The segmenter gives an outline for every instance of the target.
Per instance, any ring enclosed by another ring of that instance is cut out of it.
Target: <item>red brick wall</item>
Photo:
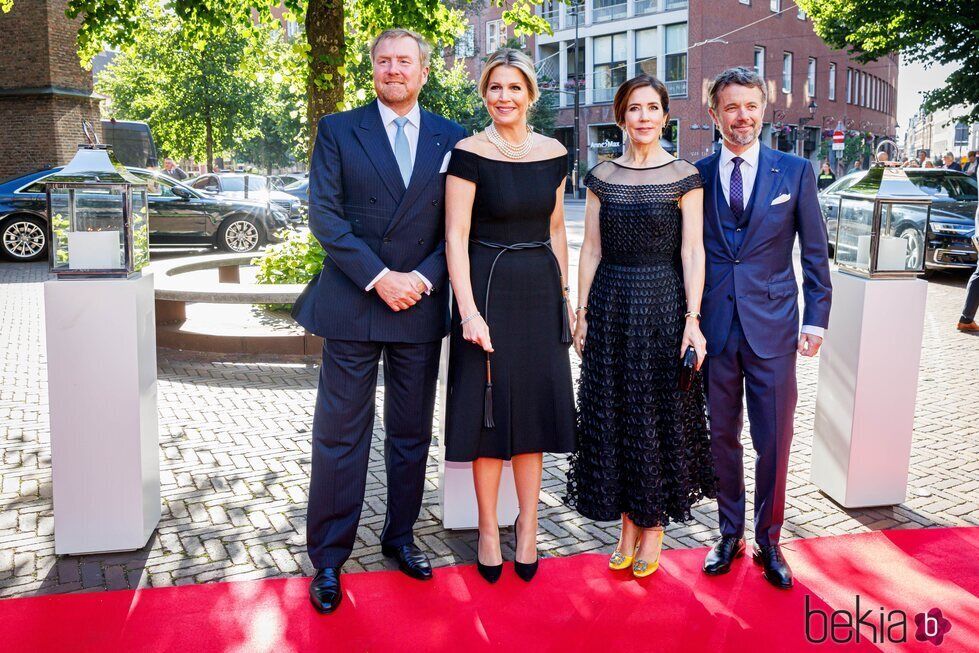
[[[81,68],[76,49],[77,21],[69,21],[65,16],[66,0],[17,0],[11,12],[0,15],[0,67],[0,122],[4,127],[0,132],[0,179],[30,172],[46,166],[62,165],[68,162],[83,140],[82,119],[88,119],[99,130],[99,101],[90,96],[93,86],[92,73]],[[69,91],[73,94],[51,93],[55,91]]]

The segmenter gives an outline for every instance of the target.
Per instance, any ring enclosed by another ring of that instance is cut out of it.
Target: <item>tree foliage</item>
[[[142,4],[141,17],[128,48],[99,77],[97,91],[109,97],[108,112],[112,117],[147,121],[160,147],[167,155],[205,160],[210,170],[215,155],[248,150],[254,162],[268,166],[284,164],[296,148],[301,126],[295,107],[304,90],[301,80],[288,78],[288,46],[267,28],[245,35],[233,26],[211,40],[206,49],[197,49],[183,22],[162,2]],[[254,158],[260,151],[264,158]]]
[[[955,64],[959,68],[951,73],[945,86],[926,94],[923,109],[929,111],[966,107],[964,116],[971,122],[979,120],[979,11],[974,0],[813,0],[797,0],[800,7],[806,11],[813,22],[815,31],[833,48],[849,48],[858,61],[866,63],[899,51],[909,60],[924,62],[926,66],[932,64]]]

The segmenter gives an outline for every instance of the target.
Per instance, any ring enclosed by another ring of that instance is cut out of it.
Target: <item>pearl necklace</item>
[[[526,157],[532,149],[533,131],[532,127],[528,126],[528,133],[527,137],[522,143],[514,145],[501,136],[492,123],[484,129],[488,139],[505,157],[512,159],[520,159]]]

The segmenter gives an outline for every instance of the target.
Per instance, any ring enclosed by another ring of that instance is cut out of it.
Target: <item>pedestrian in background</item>
[[[946,169],[961,171],[962,169],[960,164],[955,158],[952,152],[947,152],[943,158],[944,165],[942,166]]]
[[[186,172],[176,165],[172,158],[167,157],[164,162],[164,168],[163,173],[166,175],[179,181],[186,180],[189,176]]]
[[[977,160],[977,151],[969,151],[967,154],[967,161],[963,171],[970,176],[975,176],[979,167],[979,160]]]
[[[821,167],[820,173],[817,179],[818,190],[822,191],[834,182],[835,182],[837,177],[833,172],[829,163],[824,161]]]
[[[962,332],[974,333],[979,332],[979,326],[975,321],[976,314],[979,309],[979,262],[977,262],[977,267],[971,276],[967,285],[965,304],[957,325],[957,329]],[[973,239],[973,243],[979,251],[979,208],[978,206],[975,218],[976,224],[976,229]],[[976,152],[971,152],[973,164],[974,163]]]

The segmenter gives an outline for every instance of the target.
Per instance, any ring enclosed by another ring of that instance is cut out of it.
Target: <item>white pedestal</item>
[[[49,281],[44,284],[53,483],[55,551],[59,554],[77,554],[140,549],[146,544],[161,515],[154,296],[152,274],[133,279],[71,280]]]
[[[447,337],[443,342],[439,379],[440,433],[439,441],[440,457],[440,500],[444,527],[450,529],[470,529],[478,527],[478,515],[471,463],[446,462],[444,442],[447,400],[449,341]],[[511,464],[505,461],[502,471],[499,494],[497,514],[500,526],[504,526],[513,524],[519,511]],[[474,410],[483,408],[479,405]]]
[[[812,452],[812,481],[836,502],[848,508],[894,505],[903,502],[906,496],[927,287],[927,283],[921,279],[869,280],[836,271],[832,273],[833,305],[826,341],[821,351]]]

